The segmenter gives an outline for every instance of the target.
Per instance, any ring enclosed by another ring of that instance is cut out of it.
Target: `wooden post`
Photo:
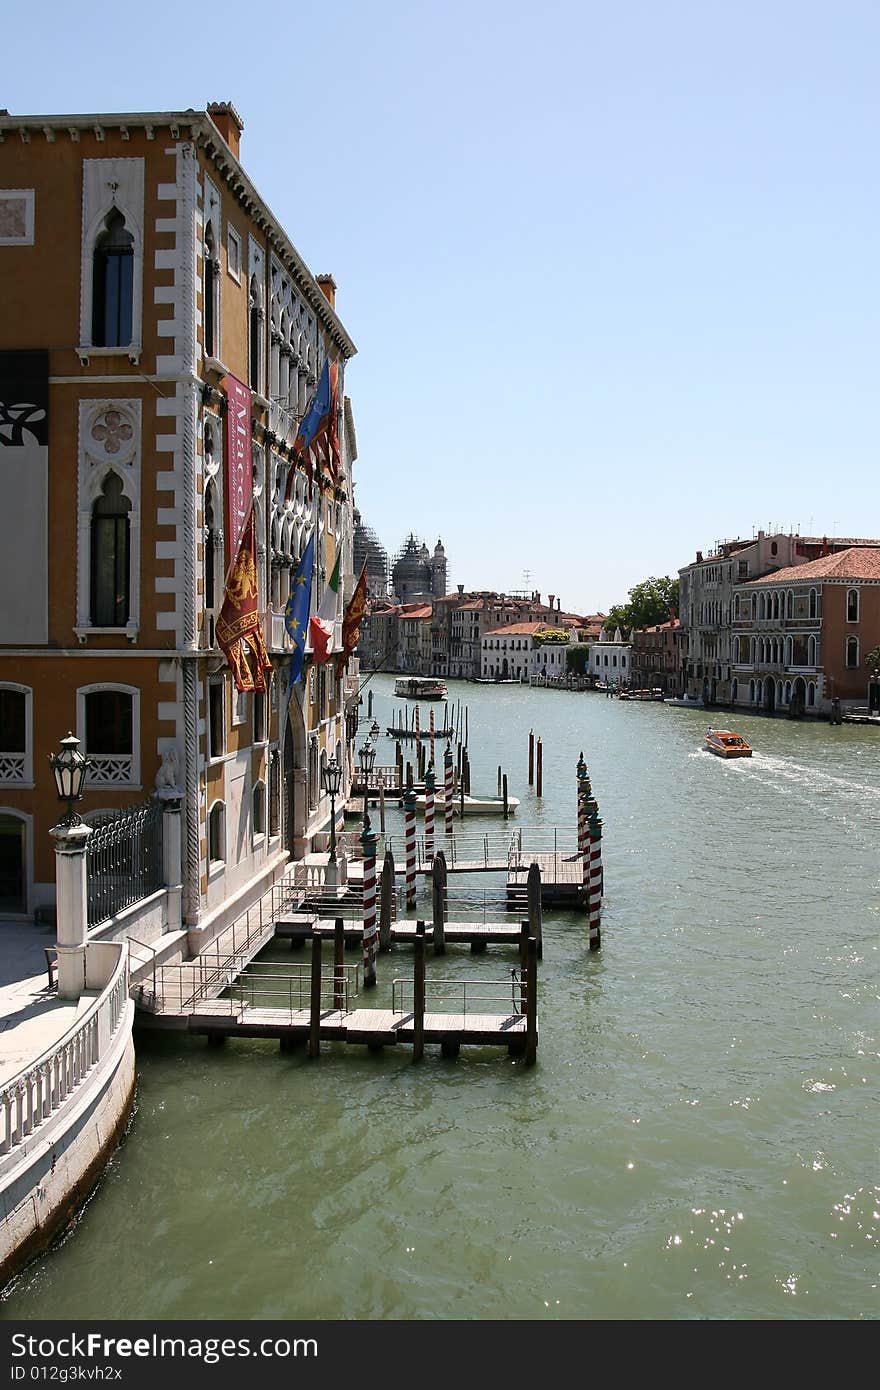
[[[507,774],[503,774],[502,781],[503,814],[505,821],[509,816],[508,782]]]
[[[542,797],[542,740],[538,737],[536,748],[536,797]]]
[[[520,1012],[525,1012],[525,994],[528,960],[529,925],[527,920],[521,922],[519,945],[520,979]]]
[[[469,796],[471,793],[471,781],[469,755],[465,749],[463,756],[463,769],[465,794]]]
[[[453,759],[450,745],[448,742],[444,755],[444,797],[445,831],[447,837],[451,837],[453,833],[453,804],[454,798],[453,775]]]
[[[375,858],[378,835],[366,824],[361,835],[363,866],[363,983],[365,988],[376,987],[376,959],[378,940],[376,917],[376,891]]]
[[[403,787],[403,756],[402,747],[399,739],[395,744],[395,759],[397,767],[398,781],[398,786],[401,791]]]
[[[415,831],[416,823],[416,796],[411,784],[407,788],[404,796],[405,846],[406,868],[405,873],[406,895],[406,910],[413,908],[416,902],[416,835]]]
[[[425,771],[425,765],[426,749],[425,745],[420,743],[418,746],[417,759],[418,779],[420,783],[424,783]]]
[[[534,1065],[536,1059],[537,1037],[537,941],[531,936],[527,944],[526,1001],[526,1038],[525,1063],[528,1066]]]
[[[379,949],[382,953],[391,949],[391,927],[393,912],[395,877],[395,868],[392,850],[389,846],[385,853],[380,884]]]
[[[425,923],[419,920],[416,929],[417,933],[414,945],[413,1004],[413,1061],[420,1061],[424,1054],[424,1026],[426,982],[425,933]]]
[[[321,938],[318,933],[313,933],[312,940],[310,1009],[308,1047],[308,1056],[311,1058],[319,1056],[320,1050],[321,977],[321,951],[322,945]]]
[[[468,707],[465,705],[464,714],[464,732],[465,736],[464,740],[466,748],[468,744]]]
[[[445,857],[441,850],[434,857],[432,869],[432,909],[434,944],[434,955],[440,955],[445,954],[446,948],[444,922],[445,910],[444,893],[447,875]]]
[[[422,749],[420,731],[420,707],[418,702],[415,707],[414,716],[414,722],[415,744],[417,764],[420,764]]]
[[[534,862],[530,866],[527,878],[527,906],[530,935],[536,939],[538,958],[542,958],[542,916],[541,893],[541,874],[539,865]]]
[[[413,768],[412,763],[408,760],[406,764],[406,786],[411,789],[414,783]]]
[[[534,732],[530,729],[529,733],[528,748],[528,785],[531,786],[534,784]]]
[[[384,781],[381,781],[379,789],[380,828],[380,831],[384,834],[386,829],[385,818],[385,796]]]
[[[501,765],[498,765],[497,770],[497,795],[500,797],[502,793],[502,769]]]
[[[373,710],[373,692],[371,689],[368,694],[368,717],[372,720]]]
[[[344,952],[345,948],[344,931],[344,920],[336,917],[334,927],[334,1008],[342,1010],[345,1003],[344,980]]]

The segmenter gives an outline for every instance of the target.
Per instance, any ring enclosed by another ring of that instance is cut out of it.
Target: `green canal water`
[[[3,1318],[699,1319],[876,1318],[880,1309],[880,1187],[878,1183],[878,845],[880,834],[877,730],[738,716],[734,724],[756,747],[753,759],[727,763],[700,751],[707,714],[660,705],[619,704],[600,695],[452,684],[449,699],[468,703],[472,791],[494,793],[499,763],[507,772],[522,828],[574,823],[576,759],[583,748],[604,823],[605,896],[600,953],[588,953],[584,917],[547,912],[539,1000],[540,1042],[534,1070],[489,1048],[412,1064],[408,1050],[377,1055],[335,1044],[315,1061],[251,1040],[210,1051],[201,1040],[139,1038],[137,1111],[128,1137],[70,1238],[25,1272],[0,1308]],[[479,958],[457,950],[428,963],[430,977],[507,978],[513,948],[495,948]],[[526,784],[528,729],[543,739],[545,797],[538,803]],[[378,1000],[390,999],[390,976],[411,972],[411,955],[404,949],[380,960]],[[452,879],[452,892],[498,903],[498,884]],[[370,682],[383,729],[395,707],[390,678]]]

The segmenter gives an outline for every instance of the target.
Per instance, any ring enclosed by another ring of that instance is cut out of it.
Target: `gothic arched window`
[[[132,340],[134,238],[126,229],[124,216],[115,207],[105,219],[103,230],[96,239],[93,255],[92,305],[92,344],[97,347],[122,347],[130,345]]]
[[[109,472],[102,491],[92,508],[90,542],[90,604],[92,625],[98,627],[125,627],[129,619],[130,607],[129,542],[131,503],[123,496],[122,483],[116,472]]]

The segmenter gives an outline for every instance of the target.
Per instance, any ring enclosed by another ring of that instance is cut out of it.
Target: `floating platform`
[[[444,936],[446,944],[464,944],[479,948],[491,944],[518,944],[521,939],[521,926],[512,923],[468,922],[450,920],[444,923]],[[275,937],[290,941],[292,945],[304,944],[316,935],[332,940],[335,932],[335,919],[309,916],[305,913],[296,913],[279,919],[275,925]],[[391,944],[414,944],[418,934],[416,920],[397,920],[390,925]],[[363,920],[342,918],[345,944],[350,949],[363,943]],[[424,924],[424,934],[428,942],[432,941],[433,925],[429,919]]]

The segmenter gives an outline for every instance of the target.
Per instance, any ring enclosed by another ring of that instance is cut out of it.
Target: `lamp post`
[[[375,740],[377,740],[381,731],[380,726],[377,720],[374,718],[370,730],[370,736]]]
[[[331,798],[331,818],[329,856],[329,863],[335,864],[336,856],[335,799],[339,792],[341,780],[342,770],[334,755],[327,763],[322,770],[322,781],[324,790]]]
[[[86,772],[91,765],[91,760],[80,751],[80,740],[71,732],[59,742],[62,752],[48,755],[48,760],[52,768],[59,800],[68,804],[65,816],[57,823],[63,827],[70,827],[81,823],[81,817],[73,808],[75,803],[81,800]]]
[[[86,986],[86,952],[88,913],[87,892],[87,845],[92,832],[74,809],[75,803],[81,800],[85,776],[91,762],[80,750],[79,740],[71,733],[61,741],[61,752],[48,755],[59,799],[67,805],[66,813],[50,832],[55,843],[58,986],[58,998],[78,999]]]
[[[364,829],[370,829],[370,822],[368,808],[369,779],[375,763],[376,753],[375,745],[367,739],[359,751],[358,755],[364,791]]]

